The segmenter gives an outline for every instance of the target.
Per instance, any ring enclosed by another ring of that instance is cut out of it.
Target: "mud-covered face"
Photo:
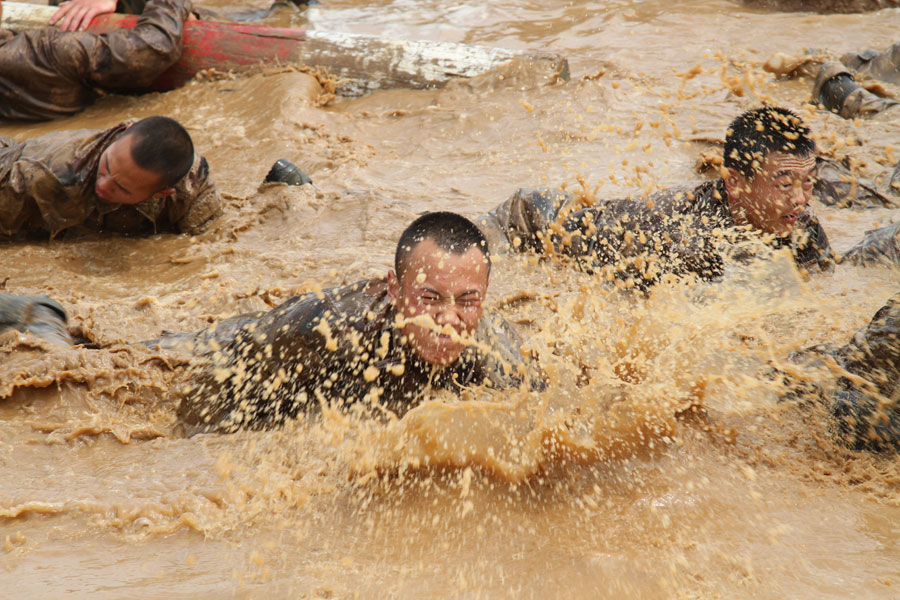
[[[766,158],[760,171],[751,180],[731,169],[726,181],[729,205],[736,224],[748,224],[761,231],[781,237],[788,237],[796,226],[798,218],[808,204],[811,197],[816,171],[816,161],[813,155],[797,156],[771,152]]]
[[[489,282],[489,271],[485,255],[476,247],[470,247],[465,253],[457,254],[440,249],[431,239],[426,239],[415,247],[410,254],[403,273],[398,277],[391,271],[388,276],[388,290],[392,301],[399,314],[406,319],[422,317],[406,323],[402,329],[402,333],[419,358],[427,363],[445,365],[455,362],[465,347],[459,336],[474,333],[482,314],[484,300]]]
[[[95,192],[97,196],[108,202],[126,204],[137,204],[160,192],[160,178],[157,173],[143,169],[136,164],[132,158],[132,147],[134,140],[133,136],[125,135],[120,137],[107,148],[101,155],[96,175]]]

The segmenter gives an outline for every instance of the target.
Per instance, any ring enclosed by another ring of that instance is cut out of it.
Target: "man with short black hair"
[[[653,284],[665,273],[697,275],[704,279],[714,279],[723,273],[723,253],[742,252],[747,246],[744,241],[763,242],[767,248],[789,247],[799,267],[830,268],[831,252],[827,236],[808,205],[816,175],[815,145],[800,118],[787,109],[766,106],[743,113],[730,124],[725,140],[723,177],[689,188],[663,191],[648,198],[615,200],[584,208],[575,206],[573,194],[551,190],[519,190],[512,198],[476,220],[493,243],[559,253],[576,258],[583,267],[605,269],[610,279],[614,276],[640,288]]]
[[[189,134],[180,123],[168,117],[152,116],[139,121],[127,129],[123,139],[130,140],[130,156],[138,167],[156,174],[159,179],[155,187],[171,188],[191,170],[194,158],[194,147]]]
[[[543,384],[522,355],[520,338],[501,316],[483,312],[490,275],[490,254],[487,242],[475,224],[452,212],[428,213],[412,223],[401,236],[395,256],[395,268],[384,277],[293,297],[271,311],[237,316],[196,334],[169,334],[146,345],[178,350],[185,349],[201,358],[190,374],[190,389],[186,390],[178,414],[191,432],[276,426],[323,402],[344,407],[360,403],[401,414],[412,407],[429,389],[459,389],[482,384],[497,388],[516,387],[524,382],[539,390]]]
[[[173,229],[187,233],[198,233],[222,212],[221,200],[211,179],[206,159],[195,153],[190,135],[178,122],[166,117],[149,117],[139,121],[128,121],[106,130],[79,130],[58,132],[20,142],[0,135],[0,236],[43,231],[55,236],[64,230],[78,225],[122,233],[146,233]]]

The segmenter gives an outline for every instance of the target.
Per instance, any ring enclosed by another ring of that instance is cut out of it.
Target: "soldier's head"
[[[136,204],[154,196],[166,196],[174,192],[174,185],[190,171],[194,157],[193,145],[189,134],[178,122],[167,117],[154,116],[143,119],[129,126],[122,135],[107,148],[100,157],[96,175],[95,192],[97,196],[109,202],[127,204]]]
[[[433,364],[450,364],[456,361],[466,345],[458,336],[474,333],[482,315],[483,304],[489,283],[491,263],[488,243],[481,231],[468,219],[451,212],[433,212],[419,217],[401,235],[395,254],[395,267],[388,275],[388,292],[393,305],[401,316],[407,320],[401,329],[406,341],[420,359]]]
[[[766,106],[743,113],[732,122],[727,132],[724,150],[725,183],[730,211],[737,224],[749,224],[761,231],[783,237],[790,235],[796,225],[798,217],[809,202],[816,173],[815,142],[811,139],[809,130],[797,115],[784,108]]]

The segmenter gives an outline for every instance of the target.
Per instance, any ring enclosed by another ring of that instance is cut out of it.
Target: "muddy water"
[[[723,283],[706,287],[663,286],[639,302],[560,264],[523,257],[499,258],[490,301],[520,328],[553,383],[544,395],[474,392],[461,400],[438,396],[397,422],[375,423],[329,413],[271,432],[180,437],[168,388],[184,372],[177,356],[166,363],[123,344],[171,330],[194,330],[235,313],[270,307],[294,294],[385,273],[399,232],[418,212],[446,208],[474,216],[500,202],[517,186],[564,185],[602,199],[697,179],[698,155],[716,153],[728,119],[767,97],[806,115],[824,153],[856,159],[860,172],[883,187],[899,155],[897,121],[847,122],[804,107],[811,81],[777,81],[760,67],[773,53],[820,49],[833,54],[896,42],[900,11],[834,16],[754,12],[726,0],[570,3],[331,0],[305,12],[280,12],[267,23],[563,52],[573,68],[571,81],[547,86],[525,71],[508,69],[437,91],[389,91],[332,103],[314,78],[290,68],[264,68],[248,75],[198,82],[171,93],[133,98],[107,97],[75,119],[3,129],[20,138],[65,128],[106,127],[126,118],[168,113],[184,122],[209,160],[229,208],[215,231],[193,239],[169,235],[138,239],[83,237],[0,246],[0,279],[11,293],[50,293],[68,307],[75,330],[101,348],[49,353],[37,346],[4,352],[0,371],[0,587],[3,597],[265,597],[604,598],[739,597],[896,598],[900,584],[900,463],[895,457],[855,454],[834,446],[819,412],[774,401],[779,391],[763,373],[792,351],[818,342],[843,341],[898,289],[896,271],[839,266],[833,275],[803,276],[781,259],[765,268],[732,269]],[[897,218],[892,210],[849,211],[817,207],[837,249],[846,249],[867,229]],[[289,157],[311,175],[316,188],[258,187],[275,159]],[[249,6],[209,4],[226,12]]]

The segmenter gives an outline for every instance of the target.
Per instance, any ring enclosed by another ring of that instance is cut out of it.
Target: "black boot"
[[[897,105],[896,101],[878,96],[858,85],[855,81],[852,73],[842,63],[830,62],[822,65],[817,76],[812,93],[812,101],[830,111],[838,114],[844,118],[852,118],[871,115]]]
[[[286,159],[280,159],[275,162],[264,180],[265,183],[278,182],[290,185],[300,186],[312,183],[311,179],[298,167]]]
[[[65,346],[71,346],[73,343],[67,327],[67,316],[65,311],[59,303],[46,296],[17,296],[6,294],[0,294],[0,334],[10,331],[17,331],[30,333],[36,337]]]

